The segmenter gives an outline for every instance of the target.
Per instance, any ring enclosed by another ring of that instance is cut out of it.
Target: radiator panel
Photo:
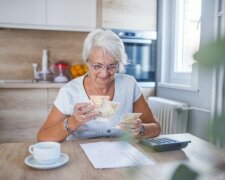
[[[185,133],[187,130],[187,111],[182,109],[187,107],[187,104],[182,102],[174,101],[167,99],[156,97],[149,97],[148,100],[149,105],[152,110],[154,114],[157,118],[158,119],[161,126],[161,134],[166,134]]]

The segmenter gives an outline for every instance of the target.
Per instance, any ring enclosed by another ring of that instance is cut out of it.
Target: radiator
[[[157,97],[149,97],[148,100],[149,105],[154,114],[158,120],[161,126],[161,134],[170,134],[181,133],[185,133],[187,129],[187,111],[182,109],[188,108],[187,107],[187,104],[185,103],[170,100]]]

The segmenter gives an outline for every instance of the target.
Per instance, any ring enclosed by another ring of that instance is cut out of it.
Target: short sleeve
[[[63,86],[60,90],[54,102],[54,104],[58,109],[61,112],[66,115],[70,115],[73,113],[73,109],[76,104],[80,102],[85,102],[89,101],[88,97],[85,91],[83,86],[83,82],[85,75],[80,77],[79,77],[72,80]]]
[[[139,97],[143,94],[142,93],[141,89],[136,80],[134,80],[134,100],[133,98],[134,102],[139,98],[141,98]]]
[[[54,104],[58,109],[58,110],[64,114],[69,115],[71,114],[73,109],[72,105],[70,105],[70,98],[69,94],[64,87],[62,87],[59,92],[54,102]]]

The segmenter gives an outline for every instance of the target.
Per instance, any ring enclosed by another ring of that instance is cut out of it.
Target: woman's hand
[[[82,103],[77,103],[74,107],[74,111],[72,115],[76,120],[78,122],[81,124],[87,123],[86,122],[96,118],[96,116],[100,115],[100,114],[94,103],[90,102],[86,103],[86,102]]]
[[[120,124],[121,129],[125,131],[126,132],[131,133],[135,136],[138,136],[141,130],[142,126],[142,121],[138,118],[136,119],[130,119],[125,121],[121,123]]]

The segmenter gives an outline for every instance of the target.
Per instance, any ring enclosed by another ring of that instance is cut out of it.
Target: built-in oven
[[[156,78],[155,79],[156,73],[156,47],[157,33],[154,31],[140,31],[126,30],[112,29],[122,40],[124,44],[126,53],[127,53],[129,63],[126,69],[126,73],[131,75],[135,77],[137,81],[142,82],[155,82]]]

